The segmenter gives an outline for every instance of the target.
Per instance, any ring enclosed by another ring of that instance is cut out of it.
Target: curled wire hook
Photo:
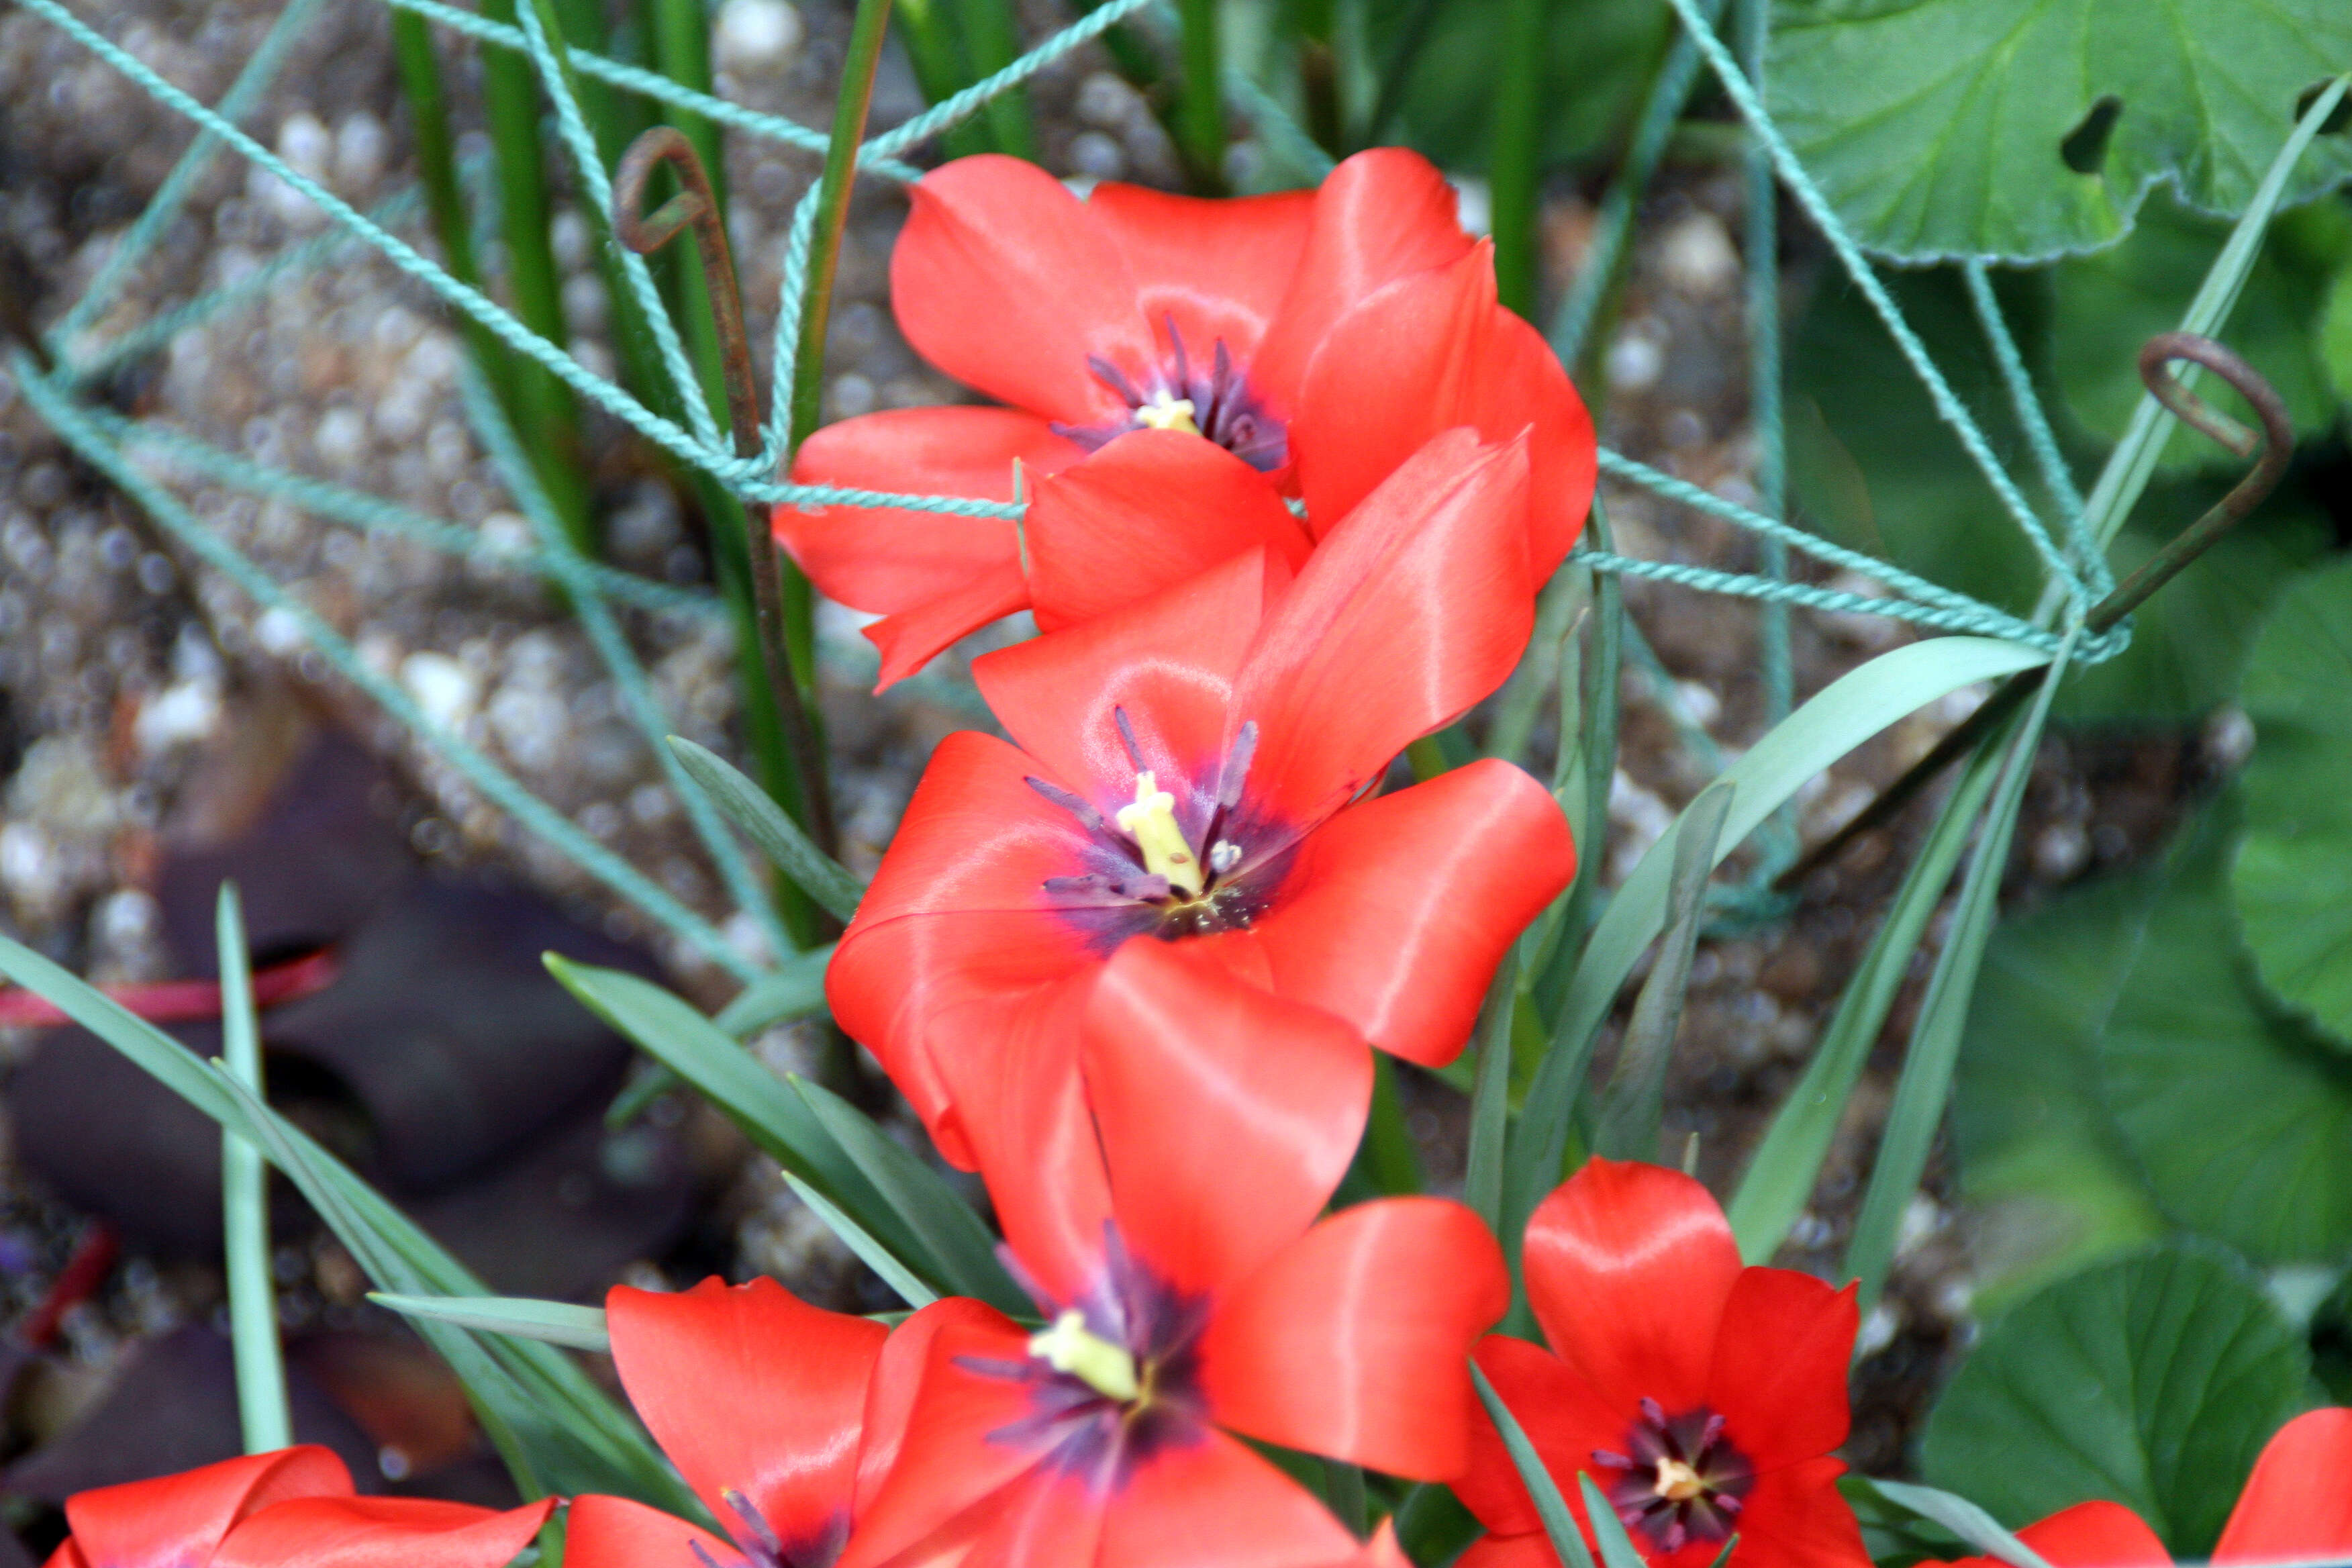
[[[2153,397],[2178,418],[2241,457],[2262,456],[2230,492],[2084,614],[2084,630],[2089,637],[2104,636],[2244,518],[2278,485],[2291,460],[2294,440],[2293,422],[2279,394],[2241,355],[2212,338],[2176,330],[2147,340],[2137,358],[2138,374]],[[2047,679],[2047,665],[2009,678],[1970,715],[1847,823],[1774,879],[1776,890],[1791,890],[1862,834],[1882,826],[1948,767],[1968,752]],[[2263,428],[2253,431],[2212,407],[2173,376],[2168,366],[2178,361],[2192,362],[2220,377],[2252,406]]]
[[[690,141],[674,126],[657,126],[636,137],[624,154],[614,178],[614,230],[620,241],[639,255],[651,254],[691,225],[714,321],[736,455],[754,458],[762,450],[758,393],[731,251],[715,194],[702,163]],[[681,188],[652,214],[643,211],[647,184],[657,169],[666,165],[673,171]]]
[[[2295,439],[2292,419],[2278,392],[2238,353],[2212,338],[2174,331],[2148,340],[2137,358],[2138,374],[2150,393],[2169,413],[2240,457],[2261,457],[2229,493],[2101,601],[2086,615],[2085,630],[2095,636],[2108,630],[2243,519],[2277,486],[2289,466]],[[2212,407],[2174,376],[2168,366],[2175,361],[2191,362],[2217,375],[2252,406],[2263,426],[2257,433]]]

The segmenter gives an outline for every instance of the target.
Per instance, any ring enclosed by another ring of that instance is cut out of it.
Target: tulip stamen
[[[1202,868],[1174,816],[1174,795],[1158,787],[1154,771],[1147,769],[1137,773],[1134,803],[1118,808],[1114,816],[1118,827],[1135,842],[1147,873],[1164,878],[1171,889],[1180,889],[1188,898],[1198,898],[1206,889]]]
[[[1171,396],[1166,390],[1160,390],[1134,410],[1134,416],[1141,426],[1157,430],[1176,432],[1198,437],[1202,433],[1195,418],[1195,405],[1191,399]]]
[[[1094,1333],[1087,1325],[1084,1312],[1072,1307],[1061,1312],[1048,1328],[1030,1337],[1027,1345],[1030,1354],[1046,1363],[1054,1371],[1076,1377],[1102,1396],[1122,1404],[1135,1400],[1143,1388],[1134,1355],[1127,1349]]]
[[[1673,1553],[1693,1541],[1717,1542],[1730,1538],[1756,1478],[1747,1456],[1727,1440],[1725,1418],[1703,1407],[1670,1416],[1656,1400],[1644,1398],[1639,1418],[1627,1432],[1624,1451],[1593,1449],[1596,1477],[1622,1523],[1660,1551]]]

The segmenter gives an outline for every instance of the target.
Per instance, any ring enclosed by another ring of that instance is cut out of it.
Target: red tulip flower
[[[1461,429],[1436,438],[1389,479],[1289,577],[1281,560],[1257,549],[1139,605],[976,660],[974,678],[1017,746],[975,732],[951,734],[937,749],[882,866],[828,970],[827,996],[844,1030],[876,1052],[952,1161],[970,1166],[971,1131],[944,1078],[950,1057],[1069,1056],[1076,1023],[1098,981],[1150,952],[1204,997],[1237,987],[1270,997],[1257,1049],[1272,1058],[1289,1037],[1343,1023],[1360,1040],[1427,1066],[1448,1062],[1465,1045],[1484,988],[1507,946],[1571,878],[1575,855],[1564,818],[1544,787],[1507,763],[1480,762],[1391,795],[1364,799],[1398,752],[1495,689],[1513,666],[1531,629],[1532,585],[1516,511],[1528,480],[1524,440],[1486,447]]]
[[[606,1307],[615,1364],[633,1404],[661,1447],[730,1539],[725,1540],[645,1504],[615,1497],[583,1495],[570,1506],[566,1568],[830,1568],[847,1538],[861,1499],[871,1494],[893,1463],[930,1337],[944,1323],[994,1320],[994,1313],[964,1300],[936,1302],[891,1331],[870,1320],[810,1307],[766,1278],[732,1289],[715,1279],[674,1295],[615,1287]]]
[[[299,1563],[306,1568],[504,1568],[532,1538],[556,1506],[551,1499],[505,1512],[439,1500],[357,1496],[342,1461],[324,1447],[303,1446],[228,1460],[182,1473],[78,1493],[64,1505],[71,1532],[48,1561],[47,1568],[278,1568]]]
[[[2314,1410],[2285,1424],[2264,1447],[2210,1559],[2216,1565],[2253,1565],[2352,1558],[2352,1408]],[[2132,1510],[2111,1500],[2078,1504],[2018,1531],[2019,1538],[2055,1568],[2171,1568],[2173,1559],[2152,1530]],[[1990,1558],[1969,1558],[1950,1568],[2000,1568]]]
[[[1551,1350],[1497,1335],[1482,1342],[1475,1360],[1531,1441],[1591,1542],[1579,1472],[1588,1475],[1613,1506],[1635,1546],[1655,1568],[1707,1568],[1737,1532],[1741,1568],[1868,1568],[1857,1524],[1833,1484],[1844,1467],[1830,1456],[1848,1434],[1847,1370],[1857,1324],[1853,1295],[1801,1272],[1743,1266],[1722,1211],[1696,1180],[1657,1166],[1594,1159],[1549,1197],[1528,1221],[1522,1257],[1528,1298]],[[1473,1465],[1454,1489],[1490,1532],[1461,1559],[1462,1568],[1553,1568],[1555,1558],[1518,1473],[1491,1423],[1480,1423]]]
[[[822,429],[802,447],[792,471],[796,481],[1006,501],[1016,498],[1016,464],[1034,481],[1124,447],[1131,431],[1176,432],[1193,449],[1186,479],[1224,491],[1261,489],[1260,513],[1284,493],[1303,496],[1313,531],[1325,532],[1432,435],[1462,425],[1500,440],[1531,428],[1535,483],[1526,527],[1537,577],[1547,576],[1575,539],[1594,486],[1591,420],[1539,333],[1496,301],[1490,250],[1461,232],[1453,192],[1427,161],[1402,149],[1377,149],[1346,160],[1317,191],[1220,202],[1103,183],[1083,202],[1033,163],[994,155],[958,160],[923,178],[892,258],[892,300],[902,331],[926,360],[1009,406],[925,408],[866,415]],[[1038,571],[1139,599],[1222,559],[1225,531],[1188,538],[1173,520],[1139,519],[1165,546],[1129,552],[1116,539],[1065,562],[1011,521],[908,510],[778,507],[778,538],[823,591],[885,618],[867,630],[883,653],[882,685],[902,679],[965,632],[1027,606],[1047,631],[1084,617]]]
[[[890,1476],[860,1515],[841,1568],[1165,1568],[1197,1563],[1321,1568],[1394,1563],[1392,1542],[1362,1549],[1316,1500],[1239,1439],[1243,1436],[1421,1479],[1444,1479],[1467,1462],[1473,1396],[1465,1364],[1472,1342],[1509,1303],[1501,1251],[1478,1218],[1456,1203],[1421,1197],[1370,1202],[1316,1221],[1352,1156],[1370,1102],[1370,1058],[1335,1019],[1304,1035],[1281,1001],[1237,984],[1203,1000],[1167,947],[1144,944],[1141,962],[1096,991],[1079,1025],[1081,1072],[1057,1072],[1037,1058],[959,1058],[961,1089],[994,1110],[973,1126],[980,1165],[1007,1237],[1006,1258],[1037,1301],[1046,1326],[1032,1332],[1005,1320],[940,1329]],[[1259,1041],[1270,1026],[1289,1032],[1288,1047],[1269,1063]]]

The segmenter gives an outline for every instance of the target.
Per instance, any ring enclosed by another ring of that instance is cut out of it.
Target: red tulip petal
[[[2102,1500],[2077,1504],[2016,1531],[2020,1540],[2055,1568],[2172,1568],[2173,1560],[2160,1540],[2135,1512],[2120,1504]],[[1956,1560],[1945,1568],[2004,1568],[1998,1560],[1986,1555]]]
[[[972,662],[973,679],[1008,733],[1057,781],[1085,795],[1106,816],[1132,800],[1137,770],[1122,744],[1114,710],[1124,709],[1148,767],[1161,771],[1162,788],[1206,771],[1212,786],[1226,739],[1233,679],[1280,576],[1280,566],[1255,551],[1113,615],[983,656]]]
[[[1108,1509],[1117,1505],[1076,1477],[1062,1474],[1048,1465],[1032,1472],[991,1502],[982,1515],[963,1527],[976,1526],[969,1551],[940,1550],[924,1560],[959,1568],[1093,1568],[1099,1560]]]
[[[873,1051],[937,1138],[951,1110],[926,1045],[947,1014],[960,1008],[1013,1003],[1038,989],[1094,966],[1084,932],[1045,907],[1044,879],[1081,871],[1087,841],[1077,821],[1024,782],[1041,770],[1028,757],[992,737],[967,731],[950,735],[936,748],[890,848],[826,972],[827,1002],[844,1032]],[[959,1142],[949,1156],[968,1166],[971,1155]]]
[[[2311,1411],[2284,1425],[2265,1447],[2213,1553],[2215,1563],[2252,1563],[2341,1557],[2352,1552],[2352,1410],[2338,1407]]]
[[[65,1511],[73,1539],[92,1568],[171,1568],[183,1563],[204,1563],[232,1528],[259,1510],[296,1498],[349,1496],[353,1487],[342,1461],[325,1447],[307,1445],[223,1461],[177,1474],[79,1492],[66,1501]]]
[[[504,1568],[532,1539],[554,1510],[556,1500],[548,1499],[505,1512],[458,1503],[412,1498],[362,1497],[310,1497],[290,1500],[262,1510],[237,1526],[211,1558],[209,1568]]]
[[[1500,685],[1513,668],[1532,630],[1533,597],[1523,521],[1528,474],[1525,441],[1482,447],[1472,432],[1459,429],[1435,438],[1406,461],[1320,545],[1270,614],[1235,685],[1234,711],[1261,727],[1247,784],[1251,802],[1298,823],[1315,822],[1375,778],[1408,742],[1451,721]]]
[[[1425,1066],[1442,1066],[1458,1055],[1469,1037],[1484,990],[1512,940],[1573,878],[1576,853],[1566,820],[1548,791],[1517,766],[1489,759],[1343,811],[1304,839],[1276,905],[1255,924],[1278,993],[1349,1020],[1374,1045]]]
[[[1113,1215],[1108,1183],[1078,1066],[1083,1018],[1095,977],[1090,973],[1043,989],[1014,1008],[973,1008],[941,1019],[931,1055],[956,1109],[957,1124],[969,1142],[1010,1249],[1036,1285],[1066,1303],[1093,1286],[1101,1269],[1106,1224]]]
[[[1823,1457],[1761,1475],[1745,1500],[1738,1528],[1741,1542],[1733,1558],[1746,1568],[1870,1568],[1871,1562],[1853,1513],[1835,1484],[1845,1468],[1839,1461]],[[1693,1541],[1675,1553],[1652,1555],[1653,1568],[1709,1568],[1721,1551],[1721,1542]]]
[[[1672,1415],[1696,1407],[1707,1394],[1707,1374],[1727,1300],[1742,1268],[1738,1249],[1721,1210],[1704,1186],[1686,1175],[1657,1166],[1595,1158],[1540,1204],[1528,1225],[1523,1258],[1528,1300],[1553,1349],[1612,1407],[1633,1413],[1643,1397],[1654,1398]]]
[[[42,1568],[90,1568],[87,1559],[83,1556],[77,1542],[69,1534],[44,1561]]]
[[[1400,148],[1380,148],[1356,154],[1340,163],[1317,190],[1310,232],[1290,290],[1251,366],[1251,380],[1281,407],[1294,407],[1310,361],[1322,338],[1351,306],[1397,278],[1454,262],[1474,243],[1459,226],[1457,196],[1440,173],[1420,155]]]
[[[605,1303],[616,1367],[634,1406],[680,1473],[723,1526],[735,1515],[723,1493],[740,1492],[783,1540],[815,1539],[847,1514],[868,1381],[887,1333],[881,1324],[804,1304],[772,1279],[759,1279],[737,1288],[712,1278],[686,1291],[664,1294],[615,1286]]]
[[[738,1560],[741,1554],[732,1543],[688,1522],[634,1500],[600,1495],[583,1495],[572,1500],[566,1515],[563,1568],[701,1568],[693,1548],[698,1544],[712,1562],[724,1564]]]
[[[1030,589],[1015,566],[1000,566],[972,576],[965,584],[910,610],[889,616],[863,628],[863,633],[881,656],[874,692],[878,693],[916,674],[950,646],[976,630],[1027,606]]]
[[[1335,1568],[1356,1554],[1359,1543],[1317,1499],[1247,1447],[1218,1431],[1206,1428],[1197,1443],[1166,1447],[1138,1466],[1111,1498],[1105,1519],[1098,1568]]]
[[[911,191],[912,211],[892,251],[891,294],[900,331],[919,353],[946,373],[1001,401],[1059,422],[1086,425],[1126,417],[1128,405],[1088,368],[1089,356],[1106,357],[1134,381],[1157,368],[1155,342],[1119,248],[1070,191],[1036,165],[1007,156],[985,155],[957,160],[926,175]]]
[[[1024,523],[1031,592],[1040,629],[1049,632],[1125,608],[1260,546],[1295,572],[1312,550],[1311,541],[1266,478],[1240,458],[1200,437],[1171,431],[1141,430],[1124,436],[1060,476],[1040,479]]]
[[[1465,1360],[1480,1333],[1507,1309],[1511,1292],[1499,1247],[1475,1214],[1456,1204],[1430,1197],[1375,1201],[1343,1211],[1302,1237],[1217,1304],[1202,1342],[1202,1384],[1218,1424],[1255,1437],[1421,1479],[1450,1479],[1467,1465],[1473,1395]]]
[[[1172,195],[1130,184],[1105,183],[1094,187],[1086,208],[1124,258],[1142,316],[1164,337],[1167,319],[1172,316],[1190,359],[1205,369],[1222,339],[1236,363],[1247,366],[1292,283],[1307,246],[1316,202],[1311,192],[1292,192],[1236,199],[1209,199]]]
[[[1596,448],[1591,419],[1549,345],[1526,320],[1496,303],[1490,246],[1484,242],[1451,266],[1402,279],[1363,301],[1337,323],[1310,364],[1292,432],[1292,449],[1311,524],[1327,531],[1358,504],[1408,455],[1442,430],[1467,425],[1490,443],[1507,439],[1530,426],[1530,566],[1538,582],[1550,575],[1578,535],[1589,510],[1596,475]]]
[[[1133,1251],[1178,1289],[1206,1294],[1238,1280],[1309,1228],[1351,1162],[1370,1104],[1372,1063],[1361,1037],[1332,1016],[1240,983],[1190,945],[1135,940],[1114,955],[1094,989],[1085,1019],[1085,1084],[1100,1133],[1121,1234]]]
[[[1005,1335],[1020,1332],[1013,1323],[992,1307],[967,1298],[949,1297],[921,1308],[892,1330],[877,1361],[869,1384],[858,1462],[853,1516],[860,1518],[896,1465],[937,1334],[949,1327]]]
[[[1726,1419],[1727,1435],[1759,1469],[1769,1469],[1829,1453],[1845,1442],[1850,1420],[1848,1375],[1858,1322],[1853,1285],[1839,1289],[1811,1275],[1767,1267],[1743,1268],[1725,1300],[1707,1380],[1706,1404]]]
[[[929,1540],[1038,1464],[1041,1455],[1026,1445],[992,1440],[992,1436],[1030,1414],[1028,1392],[1020,1383],[975,1372],[959,1362],[1023,1362],[1027,1358],[1026,1335],[1016,1328],[991,1329],[950,1322],[936,1331],[896,1464],[864,1511],[836,1568],[879,1568]]]
[[[1540,1532],[1504,1535],[1488,1534],[1476,1541],[1455,1560],[1454,1568],[1559,1568],[1558,1559],[1551,1550],[1547,1537]]]
[[[1585,1516],[1576,1473],[1591,1468],[1593,1450],[1621,1451],[1639,1409],[1608,1405],[1573,1370],[1542,1348],[1514,1338],[1492,1334],[1480,1342],[1474,1355],[1481,1369],[1530,1440],[1580,1524]],[[1481,1406],[1473,1421],[1469,1463],[1451,1489],[1488,1530],[1510,1536],[1542,1531],[1541,1521],[1498,1432]]]

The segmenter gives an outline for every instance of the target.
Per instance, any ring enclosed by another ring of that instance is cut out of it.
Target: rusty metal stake
[[[649,254],[691,226],[714,321],[734,447],[738,457],[757,457],[762,447],[759,395],[731,251],[711,184],[691,142],[674,126],[650,128],[633,142],[620,162],[614,179],[614,230],[617,238],[638,255]],[[747,510],[745,532],[762,664],[780,711],[802,788],[810,836],[828,855],[835,852],[836,837],[825,762],[784,641],[780,564],[772,533]],[[647,184],[664,164],[671,169],[682,188],[654,212],[644,212]]]
[[[2095,637],[2109,631],[2251,513],[2277,485],[2290,463],[2294,443],[2293,422],[2277,391],[2240,355],[2215,339],[2173,331],[2148,340],[2137,357],[2137,372],[2151,395],[2172,415],[2242,458],[2261,457],[2229,493],[2096,604],[2085,616],[2084,635]],[[1773,884],[1777,890],[1792,890],[1861,835],[1884,825],[1948,767],[1969,752],[2048,678],[2047,665],[2010,677],[1987,700],[1855,816],[1783,872]],[[2216,374],[2252,405],[2263,428],[2253,432],[2213,408],[2172,375],[2169,367],[2176,360],[2195,363]]]

